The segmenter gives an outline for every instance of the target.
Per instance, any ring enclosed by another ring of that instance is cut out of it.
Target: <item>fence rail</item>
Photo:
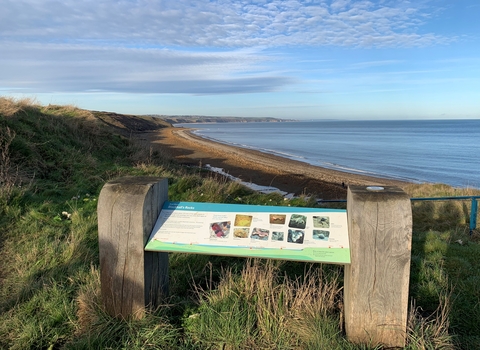
[[[478,201],[480,198],[480,196],[448,196],[446,197],[426,197],[410,198],[411,202],[418,201],[437,201],[460,200],[471,200],[470,224],[470,233],[471,235],[477,226]],[[347,199],[343,200],[318,200],[317,203],[347,203]]]

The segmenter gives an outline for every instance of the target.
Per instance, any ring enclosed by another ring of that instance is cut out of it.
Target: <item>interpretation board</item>
[[[341,264],[350,264],[350,254],[346,210],[330,209],[267,206],[186,202],[166,202],[164,204],[145,249],[149,251],[177,252],[244,257],[252,257]]]

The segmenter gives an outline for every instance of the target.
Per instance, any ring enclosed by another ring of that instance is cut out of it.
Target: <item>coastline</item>
[[[311,165],[307,163],[286,158],[280,156],[225,144],[201,137],[192,133],[192,128],[185,128],[169,127],[144,135],[153,147],[157,146],[181,164],[196,166],[204,166],[209,165],[216,168],[222,168],[224,172],[247,183],[252,183],[263,186],[271,186],[283,191],[297,195],[303,194],[315,196],[322,199],[346,199],[347,185],[361,185],[394,186],[403,187],[410,183],[404,181],[374,177],[344,172]]]

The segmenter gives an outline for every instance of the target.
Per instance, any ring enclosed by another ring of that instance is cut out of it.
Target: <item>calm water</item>
[[[182,124],[181,126],[197,128],[196,133],[204,137],[247,148],[251,148],[324,167],[349,172],[421,182],[444,183],[457,187],[471,187],[480,188],[480,120],[423,120],[419,121],[306,121],[279,123],[232,123],[210,124]]]

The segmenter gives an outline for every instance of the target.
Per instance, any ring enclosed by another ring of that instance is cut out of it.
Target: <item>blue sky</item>
[[[43,104],[74,104],[81,108],[138,114],[203,115],[308,119],[327,118],[372,119],[480,118],[480,2],[476,0],[357,1],[351,0],[270,1],[198,0],[0,0],[0,96],[35,97]]]

